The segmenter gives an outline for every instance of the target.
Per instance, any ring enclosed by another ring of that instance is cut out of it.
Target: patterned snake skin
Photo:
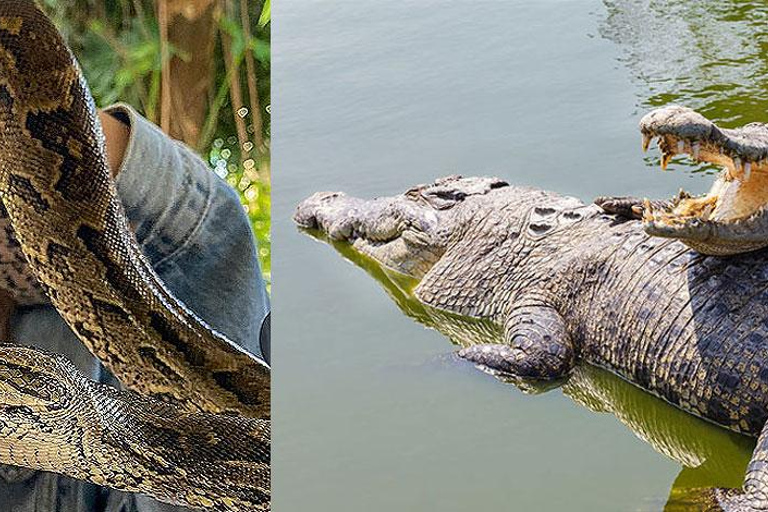
[[[76,62],[54,27],[30,0],[3,0],[0,4],[0,208],[0,286],[20,304],[44,301],[41,290],[88,349],[103,362],[129,391],[121,392],[89,381],[61,356],[11,345],[0,345],[0,462],[58,473],[127,491],[142,492],[170,503],[224,510],[270,510],[270,472],[269,367],[209,327],[170,294],[143,257],[122,211],[104,154],[103,138],[92,99]]]

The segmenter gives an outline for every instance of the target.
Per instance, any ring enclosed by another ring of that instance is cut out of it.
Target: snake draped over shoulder
[[[30,271],[42,290],[83,344],[116,376],[126,391],[121,391],[87,380],[62,356],[12,345],[0,345],[0,463],[54,472],[122,490],[145,493],[165,502],[217,510],[270,510],[270,367],[208,326],[169,292],[142,254],[123,212],[106,160],[103,137],[92,98],[77,63],[55,27],[31,0],[3,0],[0,6],[0,222],[7,225],[0,235],[9,262],[0,272],[0,283],[16,303],[30,302],[36,286],[12,276]]]

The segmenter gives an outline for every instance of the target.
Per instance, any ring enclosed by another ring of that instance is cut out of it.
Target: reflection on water
[[[683,468],[672,485],[665,511],[690,509],[699,497],[701,490],[714,487],[740,487],[754,446],[754,440],[716,426],[672,406],[611,373],[591,365],[583,364],[577,366],[567,379],[554,385],[545,385],[522,382],[511,382],[526,393],[542,393],[560,385],[563,393],[577,403],[595,412],[612,414],[638,437],[649,444],[653,449],[680,464]],[[418,301],[412,293],[417,282],[413,279],[385,269],[369,258],[354,251],[348,243],[327,241],[346,259],[363,269],[378,282],[403,313],[424,326],[438,331],[455,344],[463,347],[483,343],[498,343],[502,336],[501,328],[490,322],[464,317],[427,306]],[[307,231],[309,235],[320,238],[315,232]]]
[[[621,62],[626,66],[637,86],[639,105],[643,111],[673,103],[693,108],[723,127],[732,128],[752,122],[768,122],[768,3],[761,1],[724,0],[709,2],[665,0],[657,1],[605,0],[606,14],[599,28],[600,34],[618,45],[622,51]],[[694,173],[712,174],[719,169],[707,164],[694,164],[683,156],[673,160]],[[648,166],[658,166],[658,156],[649,155],[644,158]]]
[[[673,103],[680,103],[695,109],[726,127],[733,127],[755,121],[768,121],[768,3],[761,1],[724,0],[710,2],[667,0],[655,1],[605,0],[606,16],[600,27],[600,34],[621,47],[624,56],[620,59],[627,67],[638,85],[641,106],[645,109]]]

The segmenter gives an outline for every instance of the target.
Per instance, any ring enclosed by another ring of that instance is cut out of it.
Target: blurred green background
[[[80,62],[98,106],[102,107],[118,101],[129,103],[172,136],[187,143],[209,162],[212,169],[239,191],[244,208],[248,214],[258,243],[261,268],[269,288],[271,282],[270,199],[270,2],[241,0],[43,0],[42,4],[64,35]]]

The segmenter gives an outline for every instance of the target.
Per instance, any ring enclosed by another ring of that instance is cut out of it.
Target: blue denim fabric
[[[268,300],[258,265],[257,254],[250,226],[236,193],[222,180],[190,149],[182,143],[172,140],[126,105],[119,105],[107,110],[121,112],[130,117],[131,137],[117,181],[118,192],[143,251],[159,275],[177,296],[203,319],[237,343],[259,355],[258,331],[268,309]]]
[[[161,278],[174,294],[210,325],[253,353],[260,356],[259,329],[270,307],[258,263],[253,235],[236,193],[184,144],[172,140],[126,105],[117,105],[107,110],[130,125],[130,139],[121,169],[116,181],[118,193],[143,251]],[[50,473],[0,468],[0,509],[21,512],[169,512],[188,509],[162,504],[147,497],[113,491]],[[114,379],[75,337],[51,306],[38,306],[17,311],[12,322],[12,335],[17,342],[64,354],[86,375],[95,380],[116,385]]]

